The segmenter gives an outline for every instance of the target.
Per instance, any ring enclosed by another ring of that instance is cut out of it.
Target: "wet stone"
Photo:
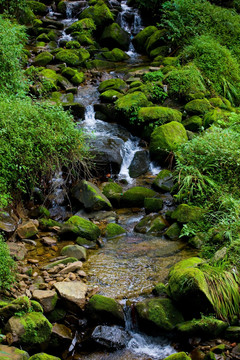
[[[92,334],[92,339],[97,343],[109,350],[125,348],[128,338],[128,336],[126,332],[119,327],[117,326],[102,326],[100,325],[95,328]]]

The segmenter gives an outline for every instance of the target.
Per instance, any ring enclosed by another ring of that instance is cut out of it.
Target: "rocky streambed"
[[[174,102],[160,106],[168,87],[162,83],[161,68],[173,66],[175,58],[167,56],[169,49],[162,42],[162,33],[154,26],[144,27],[138,11],[123,1],[111,1],[107,4],[101,1],[47,1],[43,3],[31,1],[35,16],[29,29],[28,61],[26,74],[34,79],[30,91],[36,96],[47,95],[52,102],[63,105],[66,110],[71,110],[78,128],[84,130],[90,138],[90,152],[93,156],[94,165],[85,180],[69,183],[62,168],[53,177],[48,196],[44,197],[40,189],[34,190],[32,199],[13,210],[0,211],[0,229],[5,233],[11,254],[17,261],[17,282],[7,291],[1,293],[0,309],[1,331],[0,358],[21,360],[92,359],[163,359],[170,355],[172,360],[190,358],[180,350],[190,352],[192,359],[238,359],[240,355],[238,341],[240,330],[237,320],[231,324],[208,315],[215,311],[213,298],[210,294],[204,261],[196,256],[201,237],[194,237],[191,248],[180,235],[183,224],[200,219],[205,210],[185,204],[177,205],[170,193],[174,186],[173,172],[165,168],[166,149],[172,152],[176,143],[180,144],[187,139],[187,133],[181,123],[182,113]],[[193,100],[187,108],[185,128],[192,131],[199,127],[200,116],[191,116],[199,107],[197,101],[209,112],[214,105],[202,100]],[[164,134],[156,132],[148,144],[155,123],[166,127]],[[133,46],[140,52],[146,48],[148,56],[155,60],[149,65],[149,58],[138,54]]]

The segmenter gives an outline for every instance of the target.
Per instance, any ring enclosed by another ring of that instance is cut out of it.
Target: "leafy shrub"
[[[0,0],[0,10],[2,14],[4,12],[10,15],[14,15],[14,16],[18,17],[21,12],[25,10],[26,6],[26,0]]]
[[[48,177],[55,171],[57,167],[65,166],[70,169],[74,170],[81,161],[83,161],[87,151],[86,138],[83,132],[75,128],[72,117],[60,107],[50,105],[46,103],[32,103],[31,99],[11,99],[5,98],[0,101],[0,154],[1,158],[0,169],[0,204],[5,205],[10,196],[14,194],[28,191],[45,176]]]
[[[182,54],[183,60],[188,61],[186,62],[192,61],[201,72],[207,81],[211,83],[213,90],[227,98],[233,103],[239,103],[240,99],[240,68],[237,60],[232,56],[231,51],[224,46],[220,45],[215,39],[204,35],[205,36],[195,37],[189,46],[185,48]]]
[[[209,34],[218,40],[220,44],[226,46],[240,56],[240,50],[238,44],[238,40],[240,36],[240,16],[231,9],[222,8],[213,4],[206,0],[175,0],[173,1],[168,1],[163,4],[164,14],[162,21],[162,26],[168,30],[167,37],[178,46],[188,43],[191,38],[195,36],[205,35]]]
[[[143,75],[143,80],[147,82],[148,81],[162,81],[164,77],[164,76],[161,70],[156,71],[150,72],[149,72]]]
[[[13,283],[15,279],[15,274],[16,266],[14,261],[11,257],[9,253],[9,250],[1,234],[0,236],[0,288],[1,290],[9,288]]]
[[[11,22],[7,19],[4,19],[0,14],[0,69],[1,67],[0,76],[0,94],[4,92],[8,94],[15,94],[22,95],[26,88],[26,84],[23,79],[23,74],[21,68],[21,58],[24,56],[23,49],[26,38],[25,32],[23,27]]]
[[[189,95],[197,93],[206,93],[206,87],[204,79],[197,67],[190,63],[190,64],[176,69],[169,72],[165,77],[163,83],[168,84],[168,95],[176,99],[188,98]]]

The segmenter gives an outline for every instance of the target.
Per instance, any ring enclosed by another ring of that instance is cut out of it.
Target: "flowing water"
[[[134,232],[134,226],[146,215],[142,209],[120,209],[116,211],[117,222],[126,230],[126,234],[109,240],[103,239],[104,246],[98,250],[88,250],[88,259],[84,265],[87,275],[87,283],[91,286],[98,286],[100,294],[117,299],[124,305],[127,300],[133,303],[149,295],[157,282],[166,282],[169,269],[175,263],[194,254],[181,240],[175,241],[168,240],[162,236],[145,235]],[[128,188],[133,185],[141,185],[149,187],[154,177],[160,170],[158,164],[150,163],[148,173],[136,179],[132,179],[129,175],[129,167],[137,151],[141,151],[140,140],[119,124],[105,122],[97,118],[94,108],[95,104],[100,104],[98,86],[100,81],[115,77],[123,77],[123,74],[115,72],[107,73],[98,74],[97,80],[89,80],[84,86],[80,86],[74,100],[85,107],[85,114],[84,119],[79,119],[78,126],[85,129],[87,133],[92,134],[91,146],[96,155],[104,155],[111,156],[112,161],[118,164],[119,168],[114,174],[114,179],[118,180],[124,184],[124,189]],[[150,337],[139,332],[131,317],[131,308],[125,306],[125,329],[129,335],[129,339],[126,348],[109,354],[105,352],[82,353],[78,347],[78,332],[70,348],[71,355],[68,359],[109,360],[137,360],[162,359],[175,352],[168,339],[157,337]],[[125,0],[121,4],[121,10],[117,20],[121,27],[130,34],[131,38],[142,29],[142,23],[138,10],[129,7]],[[78,12],[87,4],[82,1],[67,1],[66,19],[62,20],[64,28],[58,42],[72,40],[71,35],[66,34],[65,29],[77,19]],[[61,174],[59,172],[53,180],[53,190],[52,215],[55,209],[62,206],[65,194],[62,190],[63,186]],[[131,68],[141,64],[141,57],[136,52],[131,41],[128,53],[130,59],[123,64],[123,68]],[[170,194],[163,194],[162,198],[164,203],[163,214],[173,206]],[[54,12],[50,9],[49,16],[54,16]]]

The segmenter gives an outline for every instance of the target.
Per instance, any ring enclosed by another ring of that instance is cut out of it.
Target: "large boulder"
[[[22,239],[26,239],[34,237],[38,232],[38,226],[39,224],[37,220],[30,220],[26,222],[25,222],[18,226],[17,231],[18,236]]]
[[[117,236],[124,235],[122,234],[126,233],[126,230],[124,229],[119,225],[114,223],[110,223],[106,226],[105,233],[105,237],[108,239],[113,238]]]
[[[100,98],[102,102],[109,103],[113,103],[119,98],[123,96],[124,95],[115,90],[108,90],[100,94]]]
[[[45,342],[49,339],[51,334],[52,326],[45,316],[40,312],[31,312],[24,315],[20,317],[16,316],[11,317],[6,325],[6,331],[16,335],[20,344],[25,344],[29,346],[33,345],[37,345],[41,344]]]
[[[202,115],[206,113],[212,109],[212,105],[210,103],[207,99],[197,99],[189,102],[185,105],[185,109],[187,112],[188,113],[192,115]]]
[[[6,320],[13,316],[16,313],[26,313],[31,311],[31,303],[30,299],[26,296],[22,296],[14,300],[9,303],[3,304],[0,309],[0,317]]]
[[[112,24],[106,27],[103,32],[101,38],[101,43],[105,46],[112,49],[115,48],[119,48],[123,50],[128,50],[130,42],[130,35],[124,30],[116,23],[112,23]]]
[[[123,193],[123,189],[122,188],[119,184],[111,182],[107,183],[106,183],[103,188],[103,193],[110,201],[113,206],[118,206],[120,203],[120,199]]]
[[[125,192],[124,193],[121,198],[121,203],[123,207],[143,207],[144,205],[144,199],[146,198],[153,197],[157,194],[152,190],[144,187],[136,186],[138,187],[133,187],[129,189]]]
[[[169,273],[169,284],[168,289],[170,296],[183,310],[187,312],[189,316],[194,315],[198,315],[202,312],[211,311],[213,312],[213,308],[207,282],[205,278],[204,274],[199,267],[203,262],[202,259],[195,257],[186,260],[182,260],[172,267]]]
[[[75,187],[74,186],[71,192],[73,198],[82,204],[87,211],[109,210],[113,207],[112,206],[110,202],[95,185],[85,180],[80,181]]]
[[[48,7],[44,4],[41,2],[32,0],[28,0],[27,4],[33,12],[34,14],[39,15],[46,15],[48,11]]]
[[[183,317],[181,313],[175,307],[170,299],[162,298],[156,298],[148,300],[141,302],[136,304],[136,309],[138,317],[140,328],[156,331],[154,330],[162,331],[170,331],[174,329],[178,323],[183,322]]]
[[[164,29],[163,29],[155,31],[147,40],[146,43],[146,50],[148,54],[150,54],[152,50],[160,46],[165,45],[164,36],[166,34],[166,30]]]
[[[187,204],[181,204],[172,212],[171,217],[172,219],[178,221],[176,222],[183,223],[194,222],[200,220],[206,212],[206,210],[196,206],[192,206]]]
[[[22,350],[19,349],[13,346],[4,345],[0,344],[0,359],[5,360],[27,360],[29,359],[29,355],[26,351]]]
[[[128,169],[129,169],[129,174],[131,178],[136,178],[141,175],[145,174],[149,169],[150,164],[149,153],[147,150],[139,150],[141,151],[137,151],[134,155],[134,157]]]
[[[88,31],[89,32],[96,30],[96,26],[93,20],[94,19],[88,18],[83,18],[80,20],[75,22],[69,26],[66,30],[66,32],[67,34],[76,32],[80,32],[80,33],[84,30]]]
[[[117,78],[118,79],[112,79],[106,80],[101,82],[98,88],[98,89],[100,93],[104,92],[108,90],[115,90],[119,92],[123,92],[127,89],[127,85],[125,81]]]
[[[152,157],[160,161],[164,161],[169,152],[173,151],[180,145],[188,141],[187,133],[184,127],[181,123],[174,121],[163,125],[156,128],[151,135],[150,146],[149,150]]]
[[[177,325],[177,329],[178,331],[181,335],[186,337],[193,336],[208,337],[215,338],[225,331],[228,326],[228,323],[214,318],[212,317],[205,317],[201,319],[196,319],[181,323]]]
[[[82,48],[80,49],[61,49],[61,50],[57,52],[55,56],[58,61],[65,63],[69,66],[78,66],[91,57],[90,56],[89,52],[86,49]]]
[[[136,50],[137,51],[141,53],[145,51],[145,45],[147,40],[153,33],[157,31],[157,28],[154,26],[148,26],[139,32],[133,39],[133,43]]]
[[[76,281],[72,282],[58,282],[54,284],[54,286],[58,293],[60,297],[69,303],[73,305],[77,305],[78,308],[83,309],[85,305],[86,299],[87,289],[87,285],[79,281]]]
[[[74,257],[78,259],[79,260],[85,261],[87,257],[87,253],[85,248],[83,246],[75,245],[68,245],[64,247],[63,247],[61,251],[61,255],[70,257]]]
[[[50,63],[53,59],[54,58],[53,55],[48,52],[43,52],[39,54],[35,57],[35,58],[33,62],[34,65],[41,66],[45,66]]]
[[[94,330],[91,336],[92,339],[98,344],[107,349],[111,351],[115,348],[115,350],[124,348],[127,344],[127,341],[129,338],[126,332],[122,329],[117,326],[106,326],[98,325]]]
[[[105,26],[114,21],[114,17],[110,10],[105,3],[101,2],[100,2],[93,5],[95,6],[90,6],[83,10],[80,14],[79,19],[91,18],[94,22],[96,25],[98,29],[102,29]]]
[[[122,97],[116,101],[115,106],[116,104],[116,109],[127,115],[133,106],[134,107],[140,107],[147,106],[148,104],[148,100],[144,94],[141,92],[137,91],[130,94],[128,94]]]
[[[182,118],[182,114],[180,111],[166,107],[160,106],[157,106],[153,107],[143,107],[139,109],[138,116],[139,120],[144,123],[155,123],[155,122],[159,125],[173,121],[181,122]]]
[[[160,215],[148,215],[146,216],[138,222],[138,224],[134,227],[134,231],[145,234],[153,234],[157,235],[161,233],[167,226],[168,225],[165,219]]]
[[[100,230],[97,225],[94,224],[90,221],[86,219],[80,217],[76,215],[77,216],[73,216],[69,219],[67,221],[65,224],[67,225],[65,229],[67,234],[68,230],[68,224],[69,226],[69,230],[73,231],[75,233],[76,237],[80,236],[92,241],[97,240],[97,239],[100,235]],[[62,236],[64,233],[64,225],[61,231]]]
[[[165,360],[191,360],[191,357],[187,356],[188,355],[184,352],[178,352],[180,353],[175,353],[165,358]]]
[[[171,171],[166,169],[162,169],[164,170],[161,170],[155,179],[152,185],[152,187],[158,191],[167,192],[169,192],[172,188],[174,184],[173,177],[173,175]]]
[[[119,62],[130,59],[129,58],[129,55],[127,54],[122,50],[118,48],[114,48],[113,50],[104,52],[103,51],[102,55],[106,60],[114,62]]]
[[[119,303],[115,300],[111,298],[100,295],[96,295],[92,296],[87,305],[86,309],[89,316],[93,322],[104,324],[106,323],[111,324],[119,324],[123,325],[124,323],[124,315],[123,310]]]
[[[33,293],[33,299],[37,300],[41,305],[42,306],[45,313],[53,311],[56,305],[58,297],[57,296],[56,292],[53,290],[34,290]]]

